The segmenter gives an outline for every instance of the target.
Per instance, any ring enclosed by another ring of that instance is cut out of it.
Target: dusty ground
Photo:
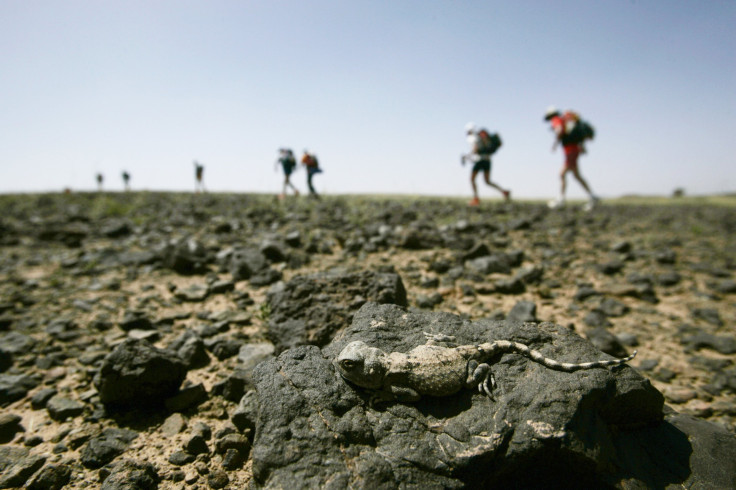
[[[502,317],[521,299],[537,304],[537,319],[567,326],[584,335],[589,328],[583,319],[606,297],[628,306],[628,313],[608,318],[610,333],[634,336],[638,357],[630,364],[643,370],[676,410],[695,415],[736,430],[736,387],[710,390],[717,372],[692,357],[724,361],[718,371],[733,369],[736,353],[720,353],[711,347],[697,350],[684,339],[693,328],[720,337],[736,338],[736,293],[727,289],[736,269],[736,202],[606,203],[589,214],[575,208],[552,212],[535,203],[489,204],[470,210],[460,200],[327,198],[321,202],[301,201],[278,202],[270,197],[144,195],[0,196],[0,296],[4,333],[18,331],[39,341],[32,350],[14,356],[14,366],[7,372],[39,375],[43,381],[26,396],[3,407],[2,411],[22,416],[22,430],[7,444],[32,446],[32,452],[72,466],[73,472],[68,488],[96,488],[100,479],[97,471],[84,468],[77,460],[84,441],[104,427],[124,425],[140,432],[123,457],[155,463],[162,480],[159,488],[208,488],[207,474],[219,468],[220,455],[180,467],[167,461],[174,449],[180,449],[188,430],[166,435],[162,424],[171,414],[162,413],[140,421],[95,416],[93,379],[97,364],[80,362],[85,353],[107,351],[128,334],[116,326],[126,310],[141,310],[161,321],[156,345],[164,347],[186,329],[210,322],[220,313],[239,313],[238,321],[230,323],[230,332],[249,343],[267,339],[267,287],[254,288],[246,281],[237,281],[235,292],[210,296],[202,302],[182,302],[172,292],[211,278],[230,279],[230,274],[211,265],[208,274],[185,276],[158,265],[126,266],[88,258],[98,252],[149,251],[162,241],[189,236],[199,239],[213,252],[237,243],[257,243],[265,236],[281,236],[295,230],[330,244],[332,253],[311,254],[309,263],[294,269],[277,263],[285,282],[295,275],[327,270],[337,265],[371,269],[392,267],[402,277],[412,308],[424,297],[438,292],[443,299],[434,309],[454,312],[471,318]],[[444,260],[456,264],[463,251],[446,246],[409,249],[396,242],[379,248],[348,246],[358,238],[370,238],[378,224],[386,224],[397,237],[420,222],[431,234],[454,234],[486,243],[494,250],[523,250],[525,265],[544,265],[544,278],[518,295],[494,293],[493,281],[509,276],[498,274],[450,279],[432,265]],[[46,410],[33,410],[30,398],[48,386],[89,405],[84,415],[61,422],[52,420]],[[201,420],[215,432],[227,426],[236,404],[214,396],[182,417],[188,427]],[[204,384],[208,391],[236,365],[235,357],[219,361],[213,357],[210,366],[188,372],[187,382]],[[79,337],[63,342],[49,337],[45,328],[57,318],[71,319],[81,329]],[[58,237],[41,237],[47,228],[85,228],[79,246],[71,246]],[[657,302],[646,301],[632,292],[632,274],[649,275]],[[100,232],[110,220],[130,222],[131,232],[114,239]],[[241,469],[227,472],[230,488],[242,488],[251,478],[248,461]],[[237,223],[230,233],[213,233],[213,226],[224,221]],[[599,293],[584,300],[574,298],[584,285]],[[615,261],[622,265],[618,272],[602,272],[600,265]],[[680,279],[664,285],[658,277],[674,272]],[[695,313],[704,309],[715,313],[720,323]],[[102,319],[109,325],[101,330],[88,327]],[[621,252],[624,241],[630,250]]]

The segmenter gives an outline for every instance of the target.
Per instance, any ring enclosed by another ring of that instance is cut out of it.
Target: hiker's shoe
[[[511,200],[511,191],[509,190],[504,190],[506,191],[502,191],[503,196],[505,201],[508,202]]]
[[[560,199],[557,199],[549,201],[548,206],[551,209],[555,209],[559,208],[564,207],[565,203],[565,201]]]
[[[595,196],[591,196],[591,197],[587,203],[583,206],[584,211],[588,212],[593,210],[597,205],[600,201],[600,199],[599,198]]]
[[[480,202],[478,198],[474,198],[469,202],[469,206],[479,206]]]

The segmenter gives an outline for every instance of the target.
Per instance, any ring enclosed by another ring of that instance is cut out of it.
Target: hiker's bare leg
[[[588,184],[585,180],[580,174],[578,169],[576,168],[572,170],[573,175],[581,185],[587,193],[591,196],[593,195],[591,190],[590,189]]]
[[[567,167],[563,167],[563,168],[560,174],[561,184],[561,191],[560,195],[562,199],[564,199],[566,194],[566,175],[569,170]]]
[[[478,199],[478,194],[476,182],[476,178],[478,173],[479,172],[474,170],[471,174],[471,184],[473,192],[474,199]]]
[[[497,184],[492,182],[490,179],[490,172],[484,172],[484,179],[487,185],[492,187],[496,189],[503,194],[507,191]]]

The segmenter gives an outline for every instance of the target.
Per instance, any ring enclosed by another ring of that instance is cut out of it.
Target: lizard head
[[[340,353],[334,361],[337,371],[347,380],[361,387],[372,389],[380,389],[386,372],[385,353],[379,349],[372,347],[361,341],[355,341],[348,344]]]

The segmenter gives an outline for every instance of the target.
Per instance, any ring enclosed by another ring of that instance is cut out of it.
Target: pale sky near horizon
[[[635,194],[668,195],[679,186],[689,194],[736,192],[736,0],[521,0],[512,2],[445,0],[261,0],[106,0],[0,0],[0,189],[1,193],[96,189],[95,173],[104,173],[106,190],[122,189],[121,171],[129,171],[133,189],[185,191],[194,189],[193,159],[205,164],[204,182],[210,191],[280,192],[282,176],[274,164],[280,146],[315,151],[325,171],[314,179],[317,189],[329,193],[397,193],[470,196],[469,167],[460,165],[460,154],[468,150],[463,127],[470,121],[500,133],[505,144],[494,157],[492,179],[522,198],[556,197],[562,152],[551,153],[552,135],[542,118],[548,105],[575,109],[594,125],[598,134],[581,161],[582,173],[600,196]],[[497,191],[481,185],[481,198],[499,198]],[[584,195],[577,183],[569,181],[570,198]],[[305,172],[299,171],[293,181],[305,192]]]

